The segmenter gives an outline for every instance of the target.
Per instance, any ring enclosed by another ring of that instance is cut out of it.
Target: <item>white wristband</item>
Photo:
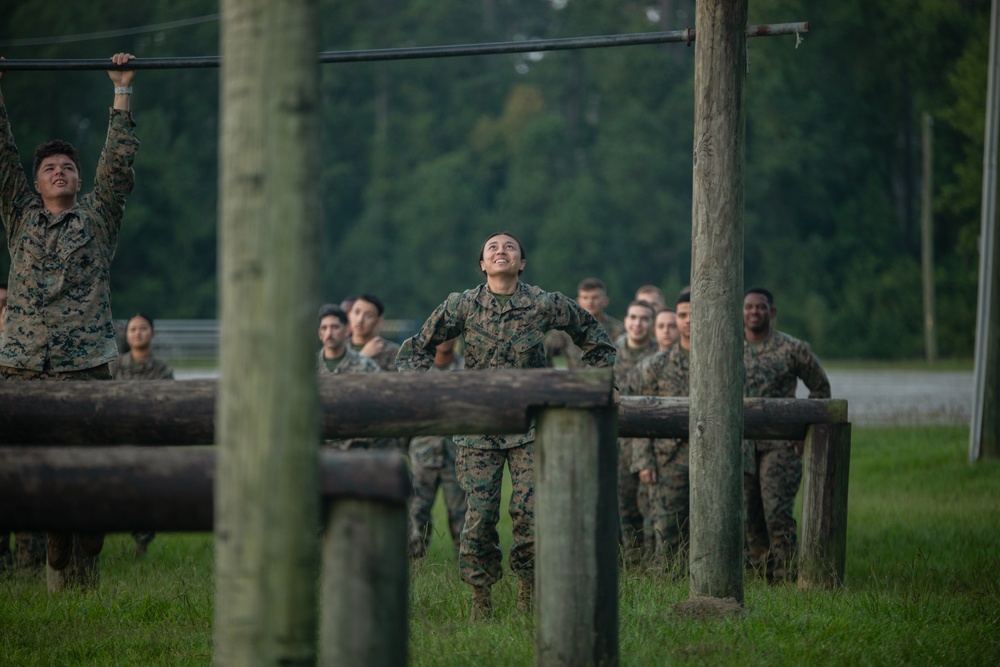
[[[114,92],[117,95],[131,95],[134,89],[130,86],[128,87],[115,87]]]

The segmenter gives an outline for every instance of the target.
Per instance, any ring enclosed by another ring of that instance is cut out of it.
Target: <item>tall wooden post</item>
[[[798,551],[799,565],[799,589],[822,588],[836,588],[843,584],[846,563],[848,495],[851,439],[851,425],[847,423],[811,424],[805,440],[803,462],[804,466],[802,496],[802,521]]]
[[[319,506],[318,439],[319,413],[314,364],[318,261],[316,254],[319,212],[316,178],[318,171],[318,14],[315,0],[222,0],[222,56],[220,144],[220,377],[217,403],[216,586],[214,639],[215,665],[313,665],[316,659]]]
[[[742,327],[744,186],[743,181],[745,125],[744,94],[747,0],[698,0],[696,16],[697,36],[695,43],[695,101],[691,315],[690,451],[690,594],[743,599],[742,439],[743,427],[743,336]]]
[[[983,186],[981,220],[979,280],[974,376],[973,406],[971,423],[969,461],[974,462],[981,458],[1000,458],[1000,343],[1000,237],[997,233],[997,215],[998,159],[1000,104],[1000,0],[992,1],[983,166]]]
[[[613,409],[586,410],[550,408],[540,413],[536,428],[537,443],[535,456],[536,476],[536,664],[541,666],[618,665],[618,567],[617,454],[616,425]]]
[[[936,312],[935,295],[934,266],[933,201],[933,120],[930,112],[924,112],[922,119],[922,172],[921,221],[921,259],[923,295],[925,350],[925,361],[934,362],[937,358]]]

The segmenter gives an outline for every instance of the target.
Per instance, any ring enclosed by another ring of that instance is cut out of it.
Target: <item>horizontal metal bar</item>
[[[318,55],[321,64],[383,61],[488,55],[599,48],[683,42],[691,45],[695,39],[695,28],[675,31],[598,36],[443,46],[415,47],[324,52]],[[222,63],[221,55],[198,57],[154,58],[138,58],[119,68],[111,64],[108,59],[13,59],[0,62],[0,71],[64,71],[75,70],[218,68]],[[745,30],[748,37],[758,37],[807,33],[809,29],[808,21],[791,23],[750,26]]]

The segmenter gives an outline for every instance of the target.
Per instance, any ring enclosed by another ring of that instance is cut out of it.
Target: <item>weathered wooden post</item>
[[[617,456],[617,427],[614,408],[588,410],[551,408],[540,412],[536,427],[536,502],[535,529],[536,551],[536,665],[618,665],[618,529],[616,468]]]
[[[410,493],[409,473],[404,456],[397,452],[348,452],[344,456],[363,456],[383,463],[380,481],[385,492],[369,498],[335,498],[327,502],[323,543],[321,596],[320,665],[363,665],[373,667],[405,666],[408,654],[408,596],[407,503]]]
[[[217,414],[218,465],[215,522],[216,558],[215,665],[304,665],[316,662],[319,502],[318,445],[319,417],[314,362],[318,262],[317,247],[319,208],[315,181],[319,162],[315,138],[318,134],[318,14],[315,0],[221,0],[222,58],[220,140],[220,373]]]
[[[846,557],[848,490],[851,436],[851,425],[847,423],[811,424],[806,438],[803,459],[802,518],[799,547],[799,574],[798,585],[800,589],[840,587],[844,580]]]
[[[745,135],[744,91],[747,0],[698,0],[696,14],[697,36],[695,43],[695,124],[694,135],[690,411],[690,590],[692,595],[731,597],[743,602],[742,436],[743,430],[742,298],[743,276],[744,139]]]

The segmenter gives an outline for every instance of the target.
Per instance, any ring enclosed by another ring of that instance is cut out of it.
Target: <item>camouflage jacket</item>
[[[46,211],[42,200],[31,187],[22,168],[5,108],[0,104],[0,212],[6,233],[11,262],[8,311],[0,353],[0,365],[33,370],[75,371],[95,367],[114,360],[118,355],[110,303],[110,266],[114,257],[126,198],[134,186],[132,164],[139,143],[134,134],[131,114],[112,109],[106,142],[97,167],[93,192],[80,198],[74,207],[54,218]]]
[[[620,387],[626,387],[628,372],[641,360],[658,352],[658,345],[655,338],[651,337],[646,346],[638,350],[627,346],[627,335],[623,332],[614,342],[617,352],[614,370],[615,377]]]
[[[763,342],[744,341],[744,354],[745,380],[744,395],[748,397],[783,398],[793,398],[796,394],[797,380],[801,379],[810,391],[809,398],[831,398],[831,387],[827,376],[808,344],[781,331],[773,330]],[[744,441],[744,464],[747,469],[753,469],[751,441]],[[788,441],[756,441],[756,448],[763,449],[788,446]]]
[[[370,357],[383,371],[398,372],[395,363],[395,358],[400,346],[395,343],[383,338],[384,343],[384,347],[381,352]],[[356,347],[351,343],[350,348],[360,354],[360,347]]]
[[[337,366],[332,371],[328,368],[325,362],[322,349],[318,352],[317,367],[317,372],[323,374],[365,373],[380,372],[381,370],[373,360],[364,355],[362,355],[347,347],[345,351],[345,355]]]
[[[117,362],[113,364],[112,377],[116,380],[173,380],[174,376],[171,367],[164,361],[152,357],[146,360],[136,361],[130,353],[125,353],[118,358]]]
[[[678,340],[665,350],[654,354],[641,360],[629,373],[625,392],[629,395],[646,396],[684,397],[689,395],[689,352],[684,350]],[[684,441],[669,438],[663,439],[637,438],[632,440],[632,464],[630,469],[635,472],[655,466],[655,449],[673,450]]]
[[[564,330],[583,351],[582,359],[587,366],[610,368],[615,364],[615,350],[603,327],[574,301],[557,292],[550,292],[519,282],[516,290],[503,308],[484,284],[461,293],[452,293],[430,316],[416,335],[403,342],[396,359],[397,368],[403,372],[428,370],[434,361],[436,345],[464,333],[465,345],[465,365],[467,370],[491,370],[545,368],[546,358],[543,341],[546,332],[553,329]],[[523,445],[534,440],[534,427],[527,434],[456,436],[456,444],[481,449],[507,449]]]

